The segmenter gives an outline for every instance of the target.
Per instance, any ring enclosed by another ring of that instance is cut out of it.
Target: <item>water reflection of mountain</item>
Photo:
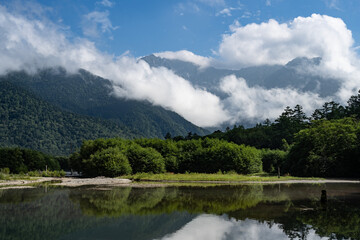
[[[116,188],[109,190],[98,190],[82,188],[74,189],[50,189],[46,194],[42,188],[30,190],[0,190],[0,239],[146,239],[178,239],[197,228],[199,233],[201,227],[195,227],[204,224],[210,224],[207,228],[209,232],[222,226],[224,231],[221,239],[236,239],[250,234],[249,229],[263,233],[267,236],[277,236],[281,237],[307,239],[314,235],[336,239],[350,238],[355,239],[360,239],[359,227],[360,223],[360,189],[358,184],[350,185],[339,184],[317,185],[258,185],[194,187],[132,188]],[[328,201],[325,205],[320,203],[320,194],[322,189],[328,189]],[[212,230],[211,224],[215,225]]]

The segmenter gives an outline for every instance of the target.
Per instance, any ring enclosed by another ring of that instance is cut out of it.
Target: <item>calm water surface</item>
[[[360,184],[341,184],[243,185],[188,187],[126,188],[45,188],[0,190],[0,239],[142,239],[196,240],[229,239],[360,239]],[[327,203],[321,203],[320,199],[323,188],[327,191]]]

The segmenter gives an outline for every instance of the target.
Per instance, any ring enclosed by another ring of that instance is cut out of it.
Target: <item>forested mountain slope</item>
[[[65,110],[80,114],[112,120],[121,126],[125,126],[134,132],[138,132],[143,137],[154,137],[163,138],[168,131],[173,136],[178,135],[186,135],[189,131],[201,135],[208,133],[207,131],[190,123],[176,113],[157,106],[154,106],[147,102],[122,99],[112,96],[112,86],[110,81],[94,75],[84,70],[80,70],[75,74],[71,74],[60,68],[43,69],[34,75],[27,74],[26,72],[11,72],[4,76],[0,77],[0,81],[9,81],[27,89],[39,96],[44,100]]]
[[[0,146],[18,146],[42,151],[48,153],[59,155],[69,154],[71,150],[75,150],[85,140],[90,139],[114,137],[132,138],[141,136],[124,126],[114,122],[67,112],[44,101],[33,94],[9,82],[2,81],[0,84]]]

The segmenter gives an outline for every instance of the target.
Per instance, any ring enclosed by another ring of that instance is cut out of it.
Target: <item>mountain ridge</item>
[[[196,86],[204,88],[222,98],[227,96],[219,88],[221,78],[230,75],[234,75],[239,78],[244,78],[249,87],[259,86],[266,89],[277,88],[292,88],[302,92],[308,91],[317,93],[322,97],[333,96],[340,87],[340,82],[338,79],[330,78],[326,78],[302,71],[297,71],[300,69],[317,66],[321,63],[321,57],[310,58],[302,57],[296,58],[283,65],[265,65],[248,67],[237,70],[232,70],[212,67],[200,68],[196,64],[175,59],[168,59],[156,56],[151,54],[140,59],[146,62],[152,67],[165,67],[171,70],[176,74],[188,80]]]
[[[119,124],[127,127],[135,132],[139,132],[141,136],[163,138],[169,132],[172,136],[180,135],[185,136],[188,132],[192,132],[202,136],[209,132],[204,129],[198,127],[186,120],[176,113],[165,109],[159,106],[153,106],[149,102],[123,99],[115,97],[112,93],[112,85],[110,81],[95,75],[85,70],[80,69],[77,73],[73,74],[67,72],[62,68],[42,69],[35,74],[31,75],[23,71],[19,72],[11,72],[4,76],[0,77],[0,81],[4,80],[8,80],[34,93],[39,96],[44,100],[64,110],[73,112],[79,114],[111,120]]]

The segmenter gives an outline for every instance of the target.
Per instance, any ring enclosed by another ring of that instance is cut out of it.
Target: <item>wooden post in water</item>
[[[321,203],[326,203],[327,201],[327,194],[326,190],[322,190],[321,193]]]

